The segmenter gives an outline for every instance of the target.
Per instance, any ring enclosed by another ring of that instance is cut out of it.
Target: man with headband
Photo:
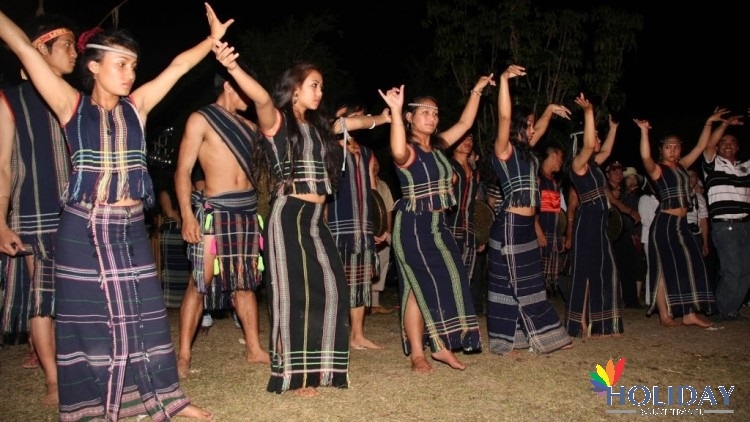
[[[5,333],[17,327],[24,331],[28,321],[29,339],[32,357],[26,364],[33,368],[36,358],[44,371],[47,390],[41,402],[54,407],[58,402],[57,373],[55,358],[53,255],[53,238],[58,228],[61,196],[70,172],[70,160],[63,133],[55,116],[50,113],[45,103],[21,69],[23,82],[0,93],[0,252],[10,257],[7,292],[2,314],[2,328]],[[43,16],[36,19],[25,31],[34,45],[56,75],[72,74],[77,57],[75,38],[72,30],[59,17]]]

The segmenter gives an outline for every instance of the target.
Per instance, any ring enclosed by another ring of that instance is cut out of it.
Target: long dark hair
[[[293,96],[296,89],[301,86],[310,73],[314,71],[322,72],[318,67],[308,62],[298,61],[284,71],[277,83],[272,96],[275,105],[284,115],[284,121],[289,135],[288,139],[290,155],[288,158],[292,171],[286,180],[276,182],[283,183],[285,193],[290,193],[292,189],[292,182],[295,176],[294,171],[296,161],[302,157],[302,134],[296,120],[293,108]],[[337,150],[338,144],[330,125],[330,120],[326,115],[325,107],[322,102],[316,110],[310,109],[305,111],[304,118],[315,130],[320,137],[323,144],[323,156],[329,180],[334,191],[338,188],[340,175],[337,170],[341,163],[341,157],[329,152]]]

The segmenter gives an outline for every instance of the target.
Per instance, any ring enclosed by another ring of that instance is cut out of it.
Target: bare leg
[[[177,364],[178,372],[178,376],[181,380],[189,376],[191,358],[191,349],[194,336],[203,312],[203,296],[197,289],[196,284],[191,275],[180,309],[179,340],[179,350]]]
[[[257,302],[256,295],[253,291],[238,290],[234,294],[235,309],[242,326],[247,351],[245,360],[249,363],[255,363],[270,364],[270,358],[269,353],[260,346]]]
[[[199,420],[209,421],[213,420],[213,415],[209,412],[201,408],[191,404],[181,411],[175,416]]]
[[[412,367],[412,371],[420,374],[432,372],[433,369],[425,357],[422,339],[424,332],[424,322],[423,317],[414,297],[413,293],[409,293],[409,295],[404,313],[404,324],[408,343],[409,341]]]
[[[587,311],[589,306],[588,302],[589,300],[589,280],[587,280],[585,289],[581,321],[583,337],[589,336],[588,327],[588,315]]]
[[[41,400],[43,405],[53,407],[57,406],[59,402],[58,393],[55,343],[54,320],[50,317],[35,317],[30,319],[30,331],[35,351],[45,375],[46,393]]]
[[[636,286],[637,296],[639,303],[643,304],[644,301],[642,300],[643,290],[643,281],[636,281]]]
[[[382,349],[382,347],[368,339],[364,336],[363,330],[365,315],[365,307],[363,306],[354,308],[350,308],[349,314],[350,318],[350,349],[358,350],[365,349]]]
[[[33,340],[31,332],[31,328],[29,328],[28,337],[28,348],[27,352],[24,357],[22,363],[22,367],[25,369],[34,369],[39,368],[39,361],[33,344]]]
[[[665,287],[665,283],[663,277],[660,277],[657,283],[656,302],[657,308],[659,313],[660,323],[663,326],[669,328],[675,328],[679,326],[677,322],[669,315],[669,313],[666,302]]]

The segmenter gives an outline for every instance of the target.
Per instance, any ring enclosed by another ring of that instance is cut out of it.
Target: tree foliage
[[[324,101],[329,100],[352,90],[353,84],[345,68],[338,65],[341,58],[335,51],[342,45],[341,33],[337,29],[337,18],[329,12],[323,12],[319,14],[308,14],[300,19],[293,15],[288,16],[284,22],[269,29],[263,28],[246,29],[239,35],[239,50],[243,59],[257,74],[259,82],[271,92],[278,78],[289,65],[298,60],[308,61],[323,69],[326,93]],[[328,91],[335,95],[327,95]]]
[[[424,26],[435,33],[434,43],[437,62],[434,67],[434,78],[443,81],[452,80],[455,84],[454,93],[467,93],[480,75],[493,71],[497,77],[509,64],[515,63],[527,67],[527,76],[513,81],[513,99],[515,103],[528,105],[539,113],[549,103],[565,104],[574,111],[573,100],[579,92],[584,92],[597,103],[597,120],[605,120],[608,113],[623,106],[625,98],[621,82],[627,54],[636,49],[636,36],[643,26],[642,16],[628,11],[603,6],[588,10],[561,9],[554,6],[544,9],[533,6],[531,1],[441,0],[429,0]],[[496,96],[494,90],[484,102],[476,123],[480,147],[484,150],[494,137],[496,122]],[[457,116],[466,101],[466,96],[456,96],[453,105]],[[570,126],[562,131],[570,131]]]

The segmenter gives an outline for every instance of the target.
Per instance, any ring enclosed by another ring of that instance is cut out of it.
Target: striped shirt
[[[750,215],[750,160],[742,162],[736,162],[732,163],[717,154],[712,161],[707,159],[703,164],[707,193],[709,214],[712,219],[724,219],[743,218]]]

